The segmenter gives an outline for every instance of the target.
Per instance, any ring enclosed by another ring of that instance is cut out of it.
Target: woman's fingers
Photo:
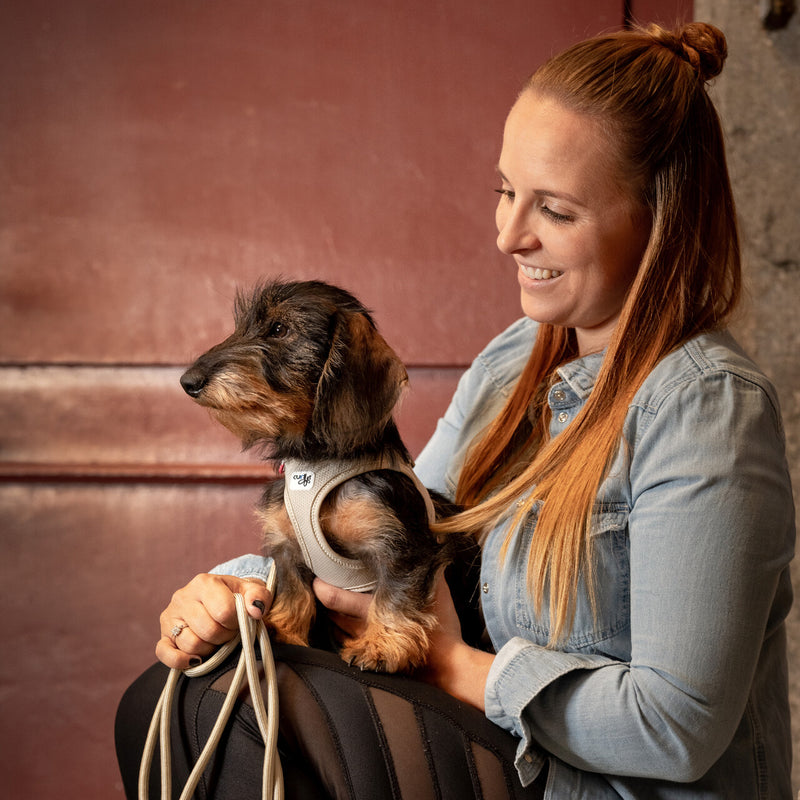
[[[184,652],[177,648],[170,637],[162,637],[156,644],[155,652],[158,660],[170,668],[185,670],[191,666],[195,666],[202,662],[202,657],[198,654],[193,654]]]
[[[168,606],[160,616],[161,637],[156,647],[156,655],[166,666],[184,669],[213,652],[217,647],[233,638],[238,630],[234,593],[243,595],[248,615],[260,619],[271,604],[271,596],[263,582],[256,579],[243,579],[232,576],[201,574],[192,579],[186,586],[175,592]]]
[[[328,611],[328,617],[334,625],[350,637],[356,637],[362,634],[366,627],[366,619],[373,597],[371,593],[364,593],[354,592],[342,589],[315,578],[312,587],[317,598]]]
[[[236,591],[244,596],[245,606],[249,615],[256,619],[261,619],[269,609],[272,602],[272,596],[262,581],[255,579],[241,579],[239,588]]]

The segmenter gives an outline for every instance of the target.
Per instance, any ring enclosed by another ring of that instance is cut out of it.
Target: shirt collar
[[[558,368],[557,372],[561,378],[579,398],[583,400],[587,399],[594,386],[605,355],[605,351],[592,353],[569,362]]]

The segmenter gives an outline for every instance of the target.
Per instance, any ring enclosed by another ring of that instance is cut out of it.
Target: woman
[[[598,37],[576,45],[542,66],[525,86],[507,119],[499,162],[498,247],[515,261],[525,316],[492,342],[463,377],[449,409],[416,465],[425,485],[450,495],[467,510],[439,526],[445,531],[473,532],[483,544],[481,595],[491,650],[466,645],[445,583],[440,583],[437,603],[440,625],[422,678],[462,704],[449,711],[453,738],[481,729],[470,742],[486,743],[485,720],[512,734],[496,747],[500,775],[512,759],[519,782],[505,786],[508,796],[670,798],[789,798],[791,762],[784,621],[792,600],[788,568],[794,544],[793,500],[785,461],[782,426],[774,390],[725,330],[740,292],[739,243],[720,126],[704,85],[722,70],[726,39],[714,26],[694,22],[673,33],[657,28]],[[233,591],[243,590],[250,603],[269,602],[258,578],[264,559],[245,556],[195,580],[177,594],[162,616],[158,657],[168,666],[184,666],[229,636]],[[333,620],[345,633],[359,629],[370,600],[318,582],[314,587]],[[440,694],[415,699],[409,680],[388,676],[380,689],[403,683],[403,702],[414,708],[451,701]],[[318,797],[338,791],[322,776]],[[167,633],[178,621],[189,625],[177,638]],[[310,770],[324,776],[331,760]],[[398,751],[389,734],[386,747],[393,757]]]

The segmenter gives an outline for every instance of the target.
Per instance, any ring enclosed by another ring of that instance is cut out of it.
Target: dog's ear
[[[331,348],[317,388],[312,421],[312,430],[317,439],[341,453],[354,450],[369,444],[383,431],[408,380],[407,372],[402,362],[364,314],[338,311],[334,320]]]

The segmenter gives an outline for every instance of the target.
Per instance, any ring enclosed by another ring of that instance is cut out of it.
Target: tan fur
[[[256,515],[260,522],[264,537],[269,539],[268,544],[273,547],[283,541],[294,540],[294,531],[285,505],[275,505],[256,508]]]
[[[379,670],[390,672],[409,671],[424,664],[429,644],[429,631],[433,629],[436,619],[432,613],[424,614],[424,623],[413,621],[404,616],[383,612],[373,603],[368,614],[366,630],[360,637],[345,640],[340,654],[343,659],[364,669]]]
[[[354,548],[357,549],[359,544],[368,544],[374,537],[376,531],[388,531],[397,530],[398,535],[402,533],[395,516],[387,511],[384,507],[375,503],[373,498],[366,492],[353,491],[346,483],[336,497],[326,499],[320,511],[320,523],[326,539],[334,549],[345,552]]]
[[[290,395],[281,395],[272,391],[257,374],[222,370],[214,376],[204,393],[202,402],[220,423],[243,441],[257,437],[270,439],[286,431],[301,434],[307,425],[311,415],[312,405],[307,399]],[[272,409],[269,415],[262,413],[265,407]]]

